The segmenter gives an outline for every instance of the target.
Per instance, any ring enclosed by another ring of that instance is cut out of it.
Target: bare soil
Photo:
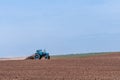
[[[80,58],[60,58],[57,59],[57,58],[49,60],[12,60],[0,61],[0,80],[120,80],[120,53],[114,53],[110,54],[96,56],[92,56]]]

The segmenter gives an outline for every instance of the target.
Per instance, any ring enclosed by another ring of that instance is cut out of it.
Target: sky
[[[103,52],[120,51],[120,20],[120,1],[118,0],[0,0],[0,57],[8,57],[25,56],[33,54],[38,49],[45,49],[52,55],[68,54],[77,53],[101,52]]]

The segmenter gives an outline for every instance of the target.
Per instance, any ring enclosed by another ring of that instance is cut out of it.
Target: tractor
[[[44,58],[49,60],[50,58],[49,52],[48,54],[45,49],[43,52],[40,48],[40,50],[36,50],[36,52],[34,58],[35,60],[39,60],[43,57],[46,57]]]

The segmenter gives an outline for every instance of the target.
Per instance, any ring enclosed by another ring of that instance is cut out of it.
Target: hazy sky
[[[14,56],[24,56],[29,55],[34,53],[36,49],[46,49],[52,54],[59,54],[80,53],[95,52],[120,51],[120,0],[0,0],[0,57],[5,57],[5,56],[9,57]]]

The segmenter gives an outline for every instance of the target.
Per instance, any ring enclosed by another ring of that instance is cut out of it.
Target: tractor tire
[[[50,60],[50,56],[48,56],[48,60]]]
[[[37,60],[41,59],[40,55],[36,53],[35,54],[34,59]]]

